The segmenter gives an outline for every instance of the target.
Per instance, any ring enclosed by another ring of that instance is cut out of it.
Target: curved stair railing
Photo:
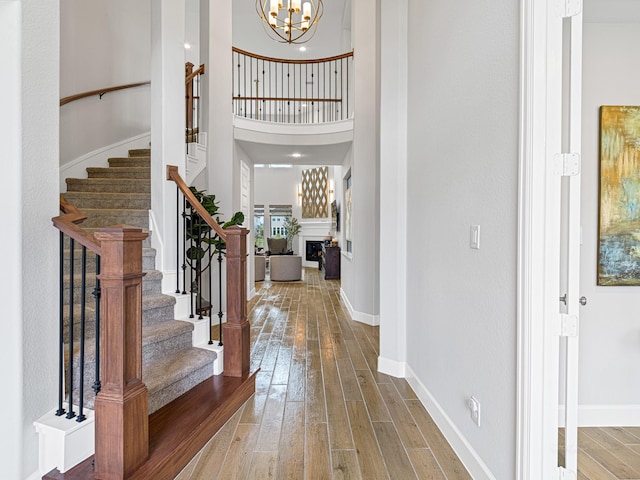
[[[72,102],[78,100],[92,96],[98,95],[100,99],[106,94],[115,91],[138,87],[143,86],[150,85],[150,80],[145,82],[141,82],[103,88],[85,92],[65,97],[60,100],[60,106],[62,106]]]
[[[74,346],[74,250],[76,242],[82,246],[82,286],[85,282],[87,250],[96,254],[98,302],[100,315],[96,327],[98,366],[95,384],[98,390],[95,402],[95,477],[100,478],[126,478],[147,460],[149,453],[148,392],[142,380],[142,243],[148,235],[141,228],[118,225],[101,229],[92,235],[77,226],[87,218],[75,207],[61,197],[61,215],[52,219],[54,225],[60,232],[60,289],[61,293],[60,320],[60,372],[58,416],[63,415],[64,373],[68,372],[68,418],[75,417],[73,402]],[[69,266],[69,331],[67,361],[65,366],[64,309],[64,269],[67,262]],[[79,368],[81,377],[84,369],[85,289],[83,285],[80,296],[81,307]],[[83,390],[84,378],[77,380],[79,391],[79,422],[83,419]],[[65,249],[69,245],[68,262],[65,261]]]
[[[290,60],[265,57],[233,47],[233,113],[237,116],[270,122],[312,124],[340,121],[350,118],[353,105],[352,84],[352,73],[353,51],[332,57],[308,60]]]
[[[226,245],[227,322],[223,324],[222,332],[225,346],[223,360],[225,376],[236,377],[248,376],[250,365],[249,334],[249,323],[247,319],[247,297],[246,264],[247,249],[246,238],[249,230],[234,226],[224,230],[195,197],[189,187],[179,174],[178,167],[168,165],[167,170],[167,180],[175,183],[177,188],[177,207],[176,228],[177,234],[176,245],[185,246],[185,233],[183,212],[185,203],[188,204],[190,210],[196,213]],[[184,258],[181,262],[180,248],[187,247],[178,247],[176,254],[176,272],[185,269]],[[181,291],[178,284],[176,290]],[[185,284],[181,289],[185,291]]]

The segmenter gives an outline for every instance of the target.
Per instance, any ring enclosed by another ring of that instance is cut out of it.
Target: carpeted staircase
[[[148,238],[143,245],[143,269],[146,273],[143,282],[143,380],[149,391],[149,414],[157,410],[212,375],[216,352],[192,347],[192,323],[175,320],[174,310],[175,298],[161,293],[162,274],[155,269],[155,253]],[[129,157],[109,159],[109,168],[87,168],[88,179],[67,178],[67,193],[62,195],[88,217],[80,226],[92,233],[103,227],[119,224],[135,226],[148,230],[150,199],[150,151],[143,150],[129,150]],[[95,397],[92,388],[95,376],[95,301],[92,294],[95,284],[95,275],[87,274],[88,284],[85,295],[87,303],[86,331],[88,338],[85,348],[86,357],[84,391],[85,406],[92,408]],[[80,273],[81,251],[76,247],[74,258],[75,265],[74,288],[74,357],[78,358],[80,323],[79,303],[82,295],[80,288]],[[95,255],[88,253],[87,271],[95,272]],[[68,305],[70,279],[65,279],[65,301]],[[74,380],[74,403],[78,402],[78,383]],[[69,324],[69,309],[67,304],[65,308],[65,324]],[[74,379],[78,379],[79,366],[76,359]],[[68,325],[64,329],[68,337]]]

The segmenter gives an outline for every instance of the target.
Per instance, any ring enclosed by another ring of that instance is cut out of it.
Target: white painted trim
[[[378,359],[378,364],[377,366],[378,372],[396,377],[397,378],[406,378],[406,371],[407,367],[406,362],[399,362],[395,360],[390,359],[379,356]]]
[[[256,296],[257,294],[257,292],[255,288],[253,288],[249,291],[248,296],[248,300],[250,300]]]
[[[86,167],[93,167],[108,166],[108,158],[128,156],[128,149],[144,148],[148,148],[150,140],[150,131],[142,134],[105,146],[87,153],[60,166],[60,191],[65,193],[66,189],[65,179],[71,177],[78,178],[82,178],[86,177]]]
[[[36,471],[34,472],[25,479],[27,480],[41,480],[41,479],[44,474],[38,471]],[[44,472],[47,473],[49,472]]]
[[[351,316],[352,320],[372,326],[379,326],[380,322],[380,316],[378,315],[367,314],[367,313],[355,311],[342,287],[340,290],[340,295],[346,306],[349,314]]]
[[[640,427],[640,405],[578,405],[578,427],[623,427],[627,426]],[[559,426],[564,427],[563,421],[565,410],[564,406],[559,406]]]
[[[406,379],[430,415],[474,480],[495,480],[495,477],[474,449],[470,443],[449,417],[426,387],[422,384],[413,371],[410,366],[407,365]]]
[[[95,450],[95,428],[94,411],[89,409],[85,408],[86,420],[80,423],[68,419],[64,416],[55,416],[55,408],[34,422],[35,429],[38,434],[39,448],[39,471],[46,473],[56,468],[62,473],[66,472],[93,454]],[[64,408],[68,409],[68,405],[64,404]],[[78,411],[77,405],[74,411]]]
[[[560,181],[550,173],[550,165],[554,154],[561,151],[562,67],[557,63],[562,57],[562,22],[558,10],[558,2],[553,0],[521,0],[520,140],[519,165],[518,280],[517,317],[518,330],[517,377],[516,480],[557,479],[559,344],[554,328],[558,315],[559,265]]]

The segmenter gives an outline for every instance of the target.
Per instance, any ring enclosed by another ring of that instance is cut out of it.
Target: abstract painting
[[[640,106],[601,106],[600,156],[600,188],[598,285],[611,286],[640,286]]]

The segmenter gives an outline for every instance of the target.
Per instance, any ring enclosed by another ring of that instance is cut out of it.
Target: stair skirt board
[[[149,459],[131,476],[129,480],[173,480],[178,474],[212,437],[255,392],[255,380],[256,372],[241,378],[220,375],[209,378],[156,412],[149,417]],[[55,469],[44,476],[43,480],[86,480],[94,478],[92,456],[64,474]]]

